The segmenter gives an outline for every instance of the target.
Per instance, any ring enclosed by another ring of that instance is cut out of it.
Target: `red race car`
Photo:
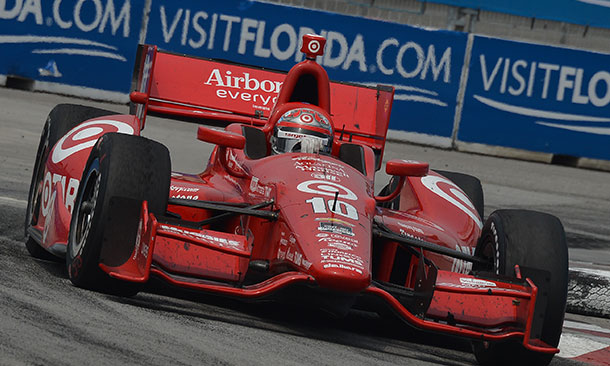
[[[161,51],[153,46],[140,46],[131,96],[132,113],[128,115],[77,105],[57,105],[50,113],[42,133],[30,190],[25,224],[28,250],[34,257],[65,256],[69,277],[76,286],[128,296],[135,294],[152,275],[184,288],[254,300],[286,294],[341,316],[354,307],[382,312],[385,306],[415,328],[472,339],[475,355],[481,364],[547,364],[558,350],[566,302],[568,269],[566,238],[560,220],[547,214],[522,210],[498,210],[483,223],[483,194],[479,180],[465,174],[430,170],[427,163],[408,160],[389,160],[384,168],[392,181],[375,196],[375,173],[381,166],[394,89],[387,86],[369,87],[329,81],[326,72],[315,60],[324,50],[325,38],[306,34],[301,47],[306,59],[285,73],[226,62],[196,58]],[[194,175],[172,172],[167,147],[139,135],[148,114],[224,126],[224,130],[199,125],[196,138],[216,145],[204,172]]]

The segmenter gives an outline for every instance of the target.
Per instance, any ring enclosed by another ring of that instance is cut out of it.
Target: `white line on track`
[[[610,271],[602,270],[598,269],[584,268],[572,267],[571,270],[576,270],[574,271],[583,272],[592,275],[603,277],[610,279]]]
[[[564,332],[562,333],[559,345],[560,352],[557,356],[564,358],[575,358],[585,354],[597,351],[608,347],[608,344],[596,341],[585,335]]]
[[[13,198],[12,197],[0,196],[0,203],[2,203],[10,205],[16,207],[23,208],[27,207],[27,201]]]
[[[601,327],[597,325],[579,322],[569,321],[571,320],[565,320],[564,323],[564,328],[575,329],[594,331],[596,332],[608,334],[609,339],[610,337],[610,329],[608,329]],[[609,342],[610,344],[610,339]]]

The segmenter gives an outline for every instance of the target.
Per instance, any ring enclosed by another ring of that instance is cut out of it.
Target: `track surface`
[[[208,296],[171,292],[159,283],[151,283],[146,291],[129,300],[78,289],[71,285],[62,263],[33,260],[23,246],[23,223],[28,187],[40,132],[47,114],[55,104],[68,102],[97,106],[126,114],[127,107],[73,99],[60,96],[0,89],[0,261],[0,364],[228,364],[280,364],[285,365],[320,364],[359,364],[468,365],[476,363],[467,342],[415,332],[396,322],[382,322],[368,314],[354,313],[339,321],[318,312],[293,306],[273,304],[246,304]],[[476,175],[482,180],[486,198],[486,215],[500,207],[539,209],[561,217],[567,230],[572,263],[605,267],[610,265],[610,177],[608,173],[466,154],[400,144],[388,144],[385,158],[405,158],[429,161],[432,168],[460,171]],[[210,147],[196,140],[196,126],[182,123],[164,124],[151,119],[144,134],[166,143],[171,149],[174,171],[197,172],[204,168]],[[573,365],[575,361],[555,357],[552,365]],[[575,322],[596,323],[595,319],[570,316]],[[388,178],[379,175],[379,183]]]

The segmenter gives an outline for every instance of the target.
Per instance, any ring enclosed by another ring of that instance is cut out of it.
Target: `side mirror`
[[[375,200],[378,202],[386,202],[394,200],[399,194],[405,182],[407,176],[420,177],[427,175],[429,170],[429,164],[425,162],[421,162],[409,160],[393,159],[386,164],[386,174],[394,176],[399,176],[400,178],[395,190],[386,196],[375,196]]]
[[[429,171],[429,164],[426,162],[420,162],[411,160],[393,159],[388,161],[386,165],[386,172],[388,175],[404,177],[407,176],[419,177],[426,176]]]
[[[198,126],[197,137],[198,140],[218,145],[222,147],[226,147],[239,149],[243,149],[245,145],[245,136],[231,132],[230,131],[213,129],[203,126]]]
[[[145,93],[140,92],[136,91],[134,91],[130,93],[129,98],[130,96],[130,101],[136,104],[145,104],[147,103],[149,98],[147,94]]]

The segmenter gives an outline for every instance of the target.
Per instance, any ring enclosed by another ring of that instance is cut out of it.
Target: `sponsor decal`
[[[45,243],[51,226],[53,224],[51,220],[45,220],[44,229],[43,227],[42,243]],[[47,211],[48,215],[49,213],[52,218],[55,209],[55,205],[54,205],[56,197],[56,191],[54,191],[50,199],[50,201],[48,205],[49,207],[50,212]],[[46,215],[43,214],[46,219]]]
[[[226,70],[222,76],[220,69],[213,69],[208,76],[204,84],[216,87],[216,97],[223,99],[239,100],[253,103],[254,108],[265,110],[271,110],[271,107],[276,104],[277,96],[283,82],[270,80],[259,80],[250,76],[249,72],[244,72],[237,74],[230,70]]]
[[[351,267],[352,269],[361,274],[364,267],[364,262],[361,257],[355,254],[332,248],[323,248],[320,250],[321,260],[322,265],[323,263],[323,268],[339,268],[341,267],[336,267],[333,265],[343,265]]]
[[[201,188],[197,187],[185,187],[181,186],[171,185],[170,188],[171,191],[179,192],[180,193],[185,192],[190,193],[195,192],[199,192]]]
[[[181,186],[171,185],[170,188],[170,197],[172,198],[185,199],[193,200],[197,200],[199,199],[199,195],[188,194],[191,193],[197,193],[201,190],[200,189],[196,187],[185,187]]]
[[[328,214],[329,211],[347,218],[357,221],[359,218],[357,210],[352,204],[338,199],[342,198],[350,200],[357,200],[357,196],[349,189],[337,183],[320,180],[311,180],[300,183],[297,187],[298,190],[305,193],[319,194],[334,197],[326,200],[322,197],[312,197],[304,202],[311,204],[313,212],[317,214]],[[342,222],[338,219],[330,218],[322,220],[332,221],[335,220]],[[353,226],[353,225],[343,221],[345,224]]]
[[[328,239],[326,243],[327,247],[330,247],[342,250],[353,250],[352,246],[351,246],[345,242],[342,242],[331,239]],[[323,239],[319,240],[321,241],[325,240]]]
[[[317,178],[336,182],[340,181],[333,178],[327,178],[327,176],[333,176],[336,178],[349,178],[349,175],[340,164],[313,157],[297,157],[293,159],[295,169],[307,172],[312,172],[312,177],[314,173],[323,175],[323,178]]]
[[[299,139],[303,138],[309,135],[292,132],[288,131],[280,130],[278,132],[278,137],[282,138],[286,138]]]
[[[324,270],[325,269],[341,269],[353,271],[359,274],[363,273],[362,269],[354,267],[340,263],[328,263],[323,265]]]
[[[350,227],[342,225],[331,223],[324,222],[320,222],[318,229],[319,231],[337,234],[353,236],[355,235]]]
[[[183,199],[194,200],[198,200],[199,198],[199,196],[197,195],[173,195],[169,196],[172,198]]]
[[[452,258],[452,262],[453,260],[451,271],[453,272],[462,273],[466,274],[470,272],[472,268],[472,262],[470,262],[456,258]],[[475,249],[474,247],[461,246],[456,244],[455,250],[470,255],[474,255]]]
[[[407,230],[418,234],[423,235],[425,234],[423,230],[421,228],[408,224],[406,224],[400,221],[398,221],[398,225]]]
[[[308,51],[311,53],[317,53],[320,49],[320,42],[317,40],[310,40],[307,46]]]
[[[134,254],[132,258],[134,261],[137,257],[137,254],[141,243],[141,239],[144,223],[143,219],[141,216],[139,223],[136,238],[135,245]],[[148,249],[146,249],[146,253],[148,254]]]
[[[256,193],[264,196],[268,198],[271,196],[271,192],[272,190],[271,186],[268,186],[261,184],[259,178],[252,176],[249,188],[252,193]]]
[[[306,269],[308,270],[311,266],[312,264],[313,263],[309,261],[304,258],[303,258],[301,262],[302,266]]]
[[[319,180],[310,180],[300,183],[297,187],[297,189],[302,192],[329,196],[334,197],[338,193],[338,198],[346,199],[351,200],[358,200],[357,195],[347,188],[337,183]]]
[[[51,154],[51,160],[54,164],[58,164],[70,156],[78,152],[94,146],[97,141],[104,133],[115,132],[126,134],[133,134],[134,130],[132,126],[124,122],[109,120],[97,120],[80,124],[71,130],[57,142]]]
[[[496,287],[496,284],[493,282],[475,278],[460,278],[460,282],[463,286],[474,287]]]
[[[344,263],[358,267],[364,268],[364,261],[358,255],[340,250],[331,248],[321,248],[320,251],[320,255],[323,263],[331,262],[340,263]]]
[[[358,239],[348,236],[338,234],[328,233],[320,233],[316,234],[317,239],[318,238],[328,238],[340,240],[350,242],[355,248],[359,243]]]
[[[470,217],[480,229],[483,225],[478,215],[474,206],[470,200],[462,191],[462,190],[449,180],[438,176],[429,175],[421,178],[422,184],[431,191],[456,207]],[[447,187],[447,189],[443,189],[439,183],[443,183],[443,187]]]
[[[428,226],[434,227],[436,229],[441,231],[445,231],[442,227],[431,221],[406,212],[401,212],[401,215],[422,223]]]
[[[405,230],[401,228],[399,228],[399,231],[400,235],[410,238],[419,240],[423,241],[425,240],[421,237],[416,235],[414,235],[412,233]]]
[[[209,235],[207,230],[203,230],[200,232],[183,229],[172,226],[162,225],[158,228],[165,230],[177,233],[196,239],[214,243],[216,245],[222,247],[241,248],[241,244],[240,241],[214,235]]]
[[[59,183],[62,188],[63,198],[66,207],[71,214],[72,212],[80,181],[74,178],[69,178],[63,175],[57,174],[53,174],[47,171],[43,183],[41,199],[41,207],[42,215],[46,218],[49,213],[49,210],[52,205],[52,194],[54,198],[56,193],[53,189],[56,183]]]
[[[286,258],[293,263],[298,266],[301,266],[303,255],[299,252],[297,251],[291,252],[289,248],[289,252],[286,257]]]
[[[288,248],[287,251],[286,255],[286,259],[291,262],[294,262],[294,258],[295,252],[290,250],[293,248]]]
[[[147,259],[149,254],[149,244],[147,243],[142,243],[141,247],[140,252],[145,259]]]
[[[313,172],[315,173],[311,173],[311,177],[316,179],[319,180],[326,180],[339,183],[342,180],[338,177],[330,174],[322,173],[317,173]]]
[[[327,222],[341,224],[349,226],[354,227],[355,225],[348,222],[347,221],[336,218],[332,218],[328,217],[330,218],[316,218],[315,221],[325,221]]]

